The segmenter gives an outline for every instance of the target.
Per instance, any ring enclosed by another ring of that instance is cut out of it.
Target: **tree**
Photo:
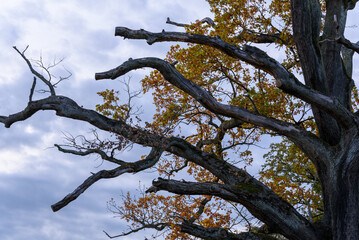
[[[131,39],[144,39],[150,45],[159,42],[189,42],[189,48],[172,47],[166,59],[150,58],[130,59],[117,67],[95,75],[96,80],[115,79],[133,70],[148,67],[156,70],[142,81],[144,92],[151,91],[158,111],[152,123],[136,122],[136,112],[131,100],[138,94],[128,90],[128,100],[124,105],[114,90],[103,91],[104,104],[97,105],[97,112],[81,107],[70,98],[57,95],[49,73],[49,79],[35,70],[23,51],[16,50],[26,62],[35,77],[28,104],[23,111],[7,116],[0,116],[0,120],[7,128],[16,122],[25,120],[40,110],[53,110],[59,116],[88,122],[99,129],[109,132],[114,137],[110,140],[100,140],[95,133],[95,140],[83,139],[81,144],[70,136],[68,146],[54,145],[62,152],[79,155],[98,154],[105,160],[120,165],[112,170],[103,170],[92,175],[62,200],[51,207],[56,212],[75,199],[98,180],[141,171],[155,167],[166,177],[154,180],[146,195],[134,201],[130,195],[124,196],[124,205],[118,206],[113,200],[108,204],[134,224],[135,229],[128,233],[151,227],[157,230],[174,229],[168,236],[172,238],[187,238],[191,236],[207,239],[276,239],[279,234],[288,239],[356,239],[359,234],[359,157],[358,114],[355,110],[358,103],[351,100],[357,96],[352,79],[352,57],[354,52],[359,52],[359,46],[344,37],[347,12],[355,7],[357,0],[334,0],[318,1],[302,0],[280,1],[247,0],[243,1],[208,0],[215,17],[214,21],[208,18],[189,25],[166,21],[186,28],[186,32],[153,32],[116,27],[115,35]],[[252,161],[250,151],[244,147],[258,143],[261,136],[266,134],[284,137],[283,142],[272,146],[271,152],[267,155],[270,172],[264,167],[262,178],[267,185],[250,175],[244,166]],[[234,214],[225,207],[229,204],[238,209],[243,206],[253,217],[261,221],[267,230],[251,228],[248,221],[248,232],[231,229]],[[136,162],[128,162],[116,158],[116,152],[132,144],[138,144],[152,149],[149,154]],[[47,85],[50,96],[39,100],[32,100],[37,78]],[[261,49],[269,45],[278,47],[285,55],[284,60],[276,60]],[[304,189],[303,198],[304,204],[310,210],[307,214],[290,193],[296,189]],[[174,180],[173,175],[185,168],[193,180]],[[284,178],[279,178],[284,166],[283,162],[292,164],[286,171],[290,173]],[[158,190],[178,194],[174,197],[157,195]],[[305,184],[302,188],[291,184],[296,181]],[[278,188],[274,183],[282,184],[286,183]],[[186,129],[187,125],[195,128]]]

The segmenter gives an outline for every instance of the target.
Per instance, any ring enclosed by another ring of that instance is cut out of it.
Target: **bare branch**
[[[55,144],[54,146],[58,148],[59,151],[66,153],[70,153],[75,155],[84,156],[95,153],[100,155],[102,159],[106,160],[107,161],[121,165],[126,164],[126,162],[112,157],[107,155],[105,152],[99,149],[89,149],[85,151],[78,151],[69,149],[65,149],[60,146],[61,145]]]
[[[190,25],[191,24],[176,23],[178,22],[171,21],[169,17],[167,17],[166,23],[169,24],[181,27],[189,27]],[[201,23],[206,23],[211,26],[214,27],[215,27],[215,23],[214,22],[210,17],[205,17],[207,18],[203,18],[200,22]]]
[[[357,53],[359,53],[359,40],[357,43],[353,43],[347,39],[343,37],[339,37],[335,40],[339,43],[343,44],[345,47],[354,51]]]
[[[0,116],[0,122],[4,123],[5,127],[9,128],[13,123],[25,120],[40,110],[54,110],[58,116],[70,118],[85,121],[105,131],[116,133],[124,137],[133,142],[146,146],[158,147],[169,144],[168,139],[162,137],[151,133],[148,131],[142,130],[136,127],[133,127],[120,120],[114,120],[106,117],[92,110],[84,109],[71,99],[63,96],[49,96],[51,97],[31,102],[23,111],[7,116]],[[167,140],[167,144],[163,142]]]
[[[202,195],[219,196],[223,199],[236,202],[238,201],[237,196],[232,192],[230,188],[226,185],[215,183],[201,183],[181,181],[171,180],[166,180],[162,178],[158,178],[157,180],[153,180],[152,187],[146,190],[146,193],[153,193],[155,188],[157,191],[161,190],[165,190],[169,192],[178,194],[195,195]]]
[[[108,237],[111,239],[120,237],[129,235],[136,232],[140,231],[144,229],[154,229],[158,231],[162,231],[165,227],[169,227],[169,224],[165,223],[156,223],[152,224],[145,224],[142,226],[138,228],[132,229],[130,231],[122,233],[122,234],[117,235],[113,236],[109,235],[106,231],[103,231],[106,235]]]
[[[30,90],[29,101],[30,102],[32,102],[32,99],[34,91],[36,84],[36,77],[34,77],[32,86]]]
[[[157,163],[163,151],[158,149],[152,148],[150,153],[144,160],[140,160],[136,162],[132,163],[126,163],[121,166],[111,170],[102,170],[93,175],[89,177],[77,188],[60,201],[52,205],[51,207],[54,212],[59,210],[67,205],[78,197],[88,188],[96,182],[101,179],[108,178],[114,178],[126,173],[134,172],[138,172],[147,169],[151,167]]]
[[[93,184],[99,180],[105,178],[114,178],[123,174],[124,173],[129,172],[133,172],[132,168],[127,166],[125,167],[121,166],[111,170],[102,170],[94,174],[89,177],[77,188],[71,193],[69,194],[60,201],[56,203],[51,206],[52,210],[55,212],[61,209],[76,199],[88,188]]]
[[[166,22],[168,24],[169,24],[181,27],[187,27],[191,25],[188,24],[178,23],[173,21],[172,22],[168,16]]]
[[[27,50],[28,46],[26,48],[23,52],[20,52],[17,48],[16,46],[12,47],[18,52],[25,61],[27,64],[30,70],[33,74],[47,85],[49,89],[52,96],[53,96],[57,95],[55,93],[54,87],[49,80],[48,80],[41,74],[34,69],[31,63],[27,57],[25,55],[25,51]]]

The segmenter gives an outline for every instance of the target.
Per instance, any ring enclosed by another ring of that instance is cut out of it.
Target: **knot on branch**
[[[206,23],[210,25],[211,27],[215,27],[215,23],[214,22],[210,17],[205,17],[207,18],[203,18],[200,22],[202,23]]]
[[[160,190],[162,190],[158,187],[162,184],[163,181],[167,181],[166,180],[160,177],[158,179],[157,177],[157,181],[155,178],[152,182],[152,186],[145,191],[145,193],[155,193],[159,191]]]
[[[156,42],[158,38],[153,36],[149,36],[146,42],[147,42],[147,44],[151,45]]]

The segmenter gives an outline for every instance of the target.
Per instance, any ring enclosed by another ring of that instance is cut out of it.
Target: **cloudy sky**
[[[85,107],[92,109],[101,100],[95,93],[106,88],[116,88],[116,82],[107,81],[95,82],[94,73],[111,69],[129,58],[152,56],[164,57],[171,44],[156,44],[150,47],[143,41],[132,41],[114,37],[115,26],[125,26],[136,29],[142,28],[155,31],[180,29],[165,23],[167,17],[180,22],[189,22],[209,16],[209,8],[205,1],[199,0],[130,0],[82,0],[1,0],[0,5],[0,28],[1,32],[0,43],[0,115],[7,115],[21,110],[26,106],[32,82],[32,77],[25,63],[11,46],[17,46],[21,51],[28,45],[27,56],[32,59],[39,59],[41,55],[47,65],[55,59],[66,58],[53,73],[66,76],[67,70],[73,73],[71,79],[60,84],[57,90],[57,94],[69,96]],[[51,112],[41,112],[24,122],[14,124],[9,130],[0,125],[0,240],[39,240],[48,239],[57,240],[108,239],[102,231],[105,230],[115,235],[126,229],[126,224],[106,210],[106,202],[112,197],[118,197],[121,192],[138,188],[140,178],[142,183],[149,186],[153,178],[150,174],[127,175],[121,178],[96,183],[81,197],[57,213],[51,211],[50,205],[55,203],[71,192],[88,177],[90,173],[112,168],[94,157],[77,158],[71,155],[64,154],[51,147],[55,143],[63,143],[63,133],[88,134],[91,125],[58,118]],[[139,81],[146,71],[136,71],[130,74],[134,82]],[[137,156],[132,151],[121,154],[123,159],[136,160]],[[151,108],[150,102],[143,99],[138,99],[145,108]],[[145,239],[141,233],[130,237],[132,239]],[[38,93],[35,98],[45,97]]]
[[[95,82],[93,74],[113,68],[129,58],[152,56],[163,57],[171,44],[162,43],[149,46],[143,41],[125,40],[114,36],[114,28],[119,25],[137,29],[141,28],[152,31],[171,30],[182,30],[164,23],[167,17],[180,22],[188,22],[210,16],[208,4],[202,0],[104,0],[100,1],[92,0],[1,0],[0,5],[0,67],[0,115],[7,115],[21,110],[26,106],[32,82],[32,77],[25,63],[11,46],[16,46],[21,50],[29,46],[26,55],[33,60],[42,57],[45,63],[50,63],[55,59],[66,58],[53,73],[66,76],[67,70],[73,74],[71,78],[58,86],[57,93],[71,97],[86,108],[92,108],[102,100],[96,95],[98,91],[119,86],[118,82],[105,81]],[[143,184],[149,186],[153,177],[150,173],[123,176],[116,179],[100,181],[94,185],[75,201],[57,213],[52,212],[50,206],[75,189],[92,172],[112,168],[94,157],[86,157],[82,158],[64,154],[51,147],[55,143],[63,143],[64,132],[76,135],[89,133],[90,125],[70,120],[58,118],[51,112],[40,112],[24,122],[14,124],[9,130],[0,125],[0,240],[38,240],[49,239],[58,240],[107,239],[102,230],[115,235],[126,229],[126,224],[106,210],[106,202],[112,197],[118,197],[121,192],[138,188],[140,179]],[[348,26],[349,36],[356,41],[355,13],[349,21]],[[141,151],[132,151],[121,154],[122,159],[136,160]],[[143,77],[146,71],[131,72],[132,81],[135,83]],[[146,109],[154,108],[149,100],[139,98],[139,103]],[[144,239],[144,232],[124,239]],[[45,97],[37,93],[36,98]]]

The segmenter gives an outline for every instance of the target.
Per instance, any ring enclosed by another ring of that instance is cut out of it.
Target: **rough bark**
[[[246,232],[238,234],[231,233],[224,229],[220,228],[207,228],[187,222],[183,222],[180,226],[182,231],[186,233],[190,234],[194,236],[199,237],[206,240],[216,240],[220,239],[225,240],[274,240],[278,238],[276,238],[262,234],[258,234],[249,232]]]
[[[269,227],[277,232],[282,234],[290,239],[318,239],[314,227],[295,210],[291,205],[284,201],[261,183],[252,177],[248,177],[245,181],[227,182],[225,184],[211,183],[200,183],[171,180],[167,180],[160,178],[152,182],[153,188],[149,192],[164,190],[177,194],[196,195],[207,195],[216,196],[229,201],[238,202],[244,206],[256,217],[267,224]]]
[[[326,13],[323,31],[323,35],[319,41],[319,24],[318,19],[320,18],[319,3],[315,1],[292,0],[293,31],[300,58],[306,85],[340,102],[345,108],[350,109],[350,100],[352,87],[350,53],[348,54],[346,59],[342,60],[341,51],[344,46],[356,51],[356,45],[345,41],[343,36],[346,22],[347,10],[354,8],[356,1],[326,1]],[[339,122],[331,117],[318,106],[312,105],[315,119],[319,130],[320,136],[323,140],[334,146],[335,153],[332,158],[327,159],[327,168],[317,168],[320,178],[323,192],[324,210],[323,224],[332,231],[331,239],[357,239],[359,226],[358,221],[358,169],[357,165],[358,159],[357,126],[345,131]]]

